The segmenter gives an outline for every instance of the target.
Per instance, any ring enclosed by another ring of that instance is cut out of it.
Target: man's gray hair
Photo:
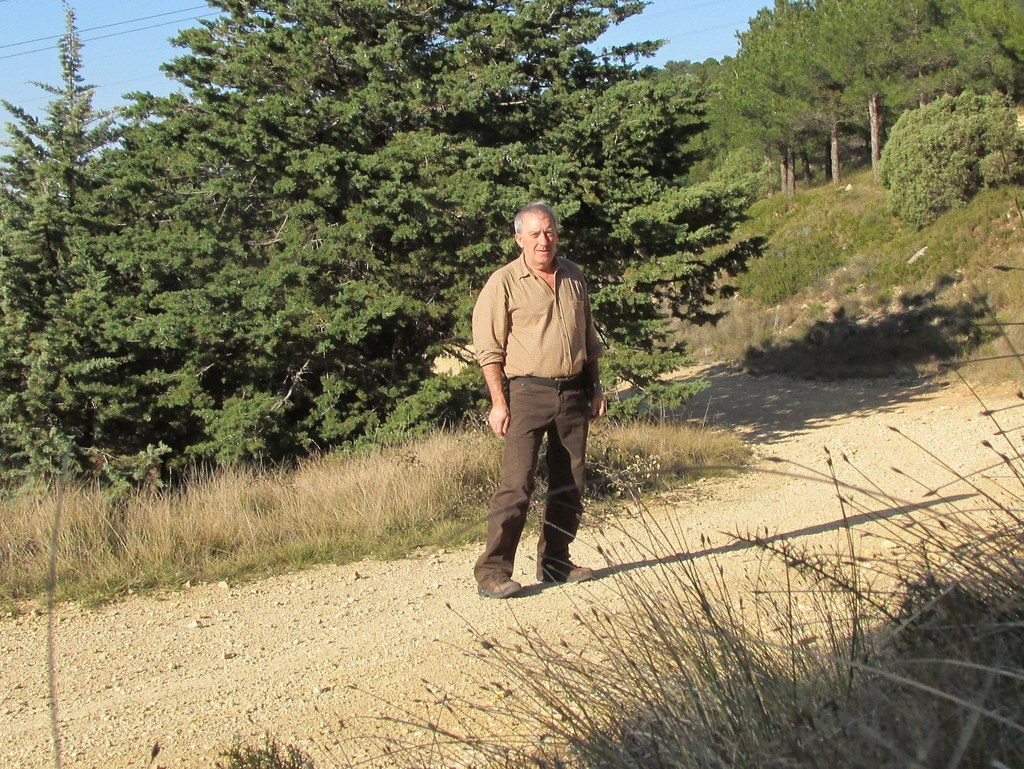
[[[547,216],[554,223],[556,232],[558,229],[558,219],[553,209],[546,203],[542,201],[534,201],[522,207],[516,215],[514,221],[514,230],[516,235],[521,234],[524,216],[530,214]]]

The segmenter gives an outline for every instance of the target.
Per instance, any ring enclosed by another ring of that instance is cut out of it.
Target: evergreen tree
[[[124,395],[131,390],[130,351],[125,348],[118,327],[130,322],[130,311],[124,307],[125,294],[97,239],[108,231],[96,193],[103,185],[98,169],[99,152],[117,139],[112,116],[92,109],[92,90],[81,78],[81,46],[72,9],[65,4],[66,32],[59,41],[60,86],[37,84],[53,97],[42,120],[4,101],[16,121],[8,124],[10,152],[0,160],[0,419],[5,476],[57,470],[69,462],[114,476],[131,471],[132,440],[121,442],[130,431],[131,414]]]
[[[956,23],[951,33],[959,49],[956,61],[959,75],[954,92],[969,89],[979,93],[997,91],[1018,101],[1024,96],[1024,14],[1021,3],[1008,0],[960,0],[958,12],[953,17]]]
[[[712,81],[703,83],[714,95],[710,120],[717,136],[728,137],[714,145],[721,163],[742,147],[756,147],[779,157],[782,188],[792,191],[795,180],[794,163],[804,151],[815,155],[826,142],[833,181],[839,181],[847,137],[868,143],[876,176],[887,126],[905,110],[924,104],[942,94],[997,91],[1019,100],[1024,86],[1024,14],[1017,0],[777,0],[772,7],[761,10],[741,37],[737,57],[724,60]]]
[[[164,99],[140,96],[111,193],[129,227],[117,237],[118,260],[144,288],[148,309],[136,326],[151,347],[152,378],[161,388],[151,418],[187,459],[275,459],[462,417],[474,392],[474,366],[465,381],[453,382],[434,374],[434,359],[444,352],[466,355],[469,309],[488,272],[513,255],[510,217],[526,200],[547,197],[562,213],[566,255],[581,261],[595,285],[594,301],[609,344],[612,373],[646,386],[681,359],[667,342],[663,309],[700,319],[721,271],[738,267],[749,245],[707,261],[705,248],[725,243],[742,210],[742,196],[718,189],[679,189],[693,158],[687,143],[703,126],[699,103],[677,83],[654,84],[628,62],[654,50],[648,43],[597,55],[585,47],[611,23],[640,11],[642,4],[587,0],[394,4],[376,0],[218,3],[222,16],[178,37],[189,52],[167,66],[187,92]]]
[[[805,19],[812,11],[811,5],[805,1],[776,0],[774,7],[763,9],[751,20],[749,30],[740,35],[740,51],[723,69],[723,101],[725,108],[725,121],[737,127],[737,134],[744,141],[756,144],[779,160],[781,189],[789,193],[795,192],[797,151],[806,139],[814,121],[807,62],[811,52]]]

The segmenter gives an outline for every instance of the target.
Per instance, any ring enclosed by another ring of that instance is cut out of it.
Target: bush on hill
[[[889,190],[889,202],[893,212],[907,223],[920,227],[930,224],[944,211],[963,206],[983,187],[1015,182],[1024,178],[1024,135],[1018,130],[1015,111],[1007,98],[995,94],[983,95],[966,93],[956,96],[944,96],[919,109],[905,112],[896,123],[883,155],[882,182]]]

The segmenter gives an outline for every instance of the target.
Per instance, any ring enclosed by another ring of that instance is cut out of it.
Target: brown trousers
[[[478,582],[492,573],[512,577],[516,552],[524,527],[534,487],[540,446],[546,435],[547,441],[548,492],[538,550],[537,578],[541,579],[545,568],[557,570],[569,563],[569,547],[575,538],[582,514],[582,498],[585,482],[585,455],[589,423],[590,400],[585,390],[567,390],[559,393],[555,388],[514,379],[509,384],[510,425],[504,440],[501,485],[491,499],[485,550],[476,562],[474,574]]]

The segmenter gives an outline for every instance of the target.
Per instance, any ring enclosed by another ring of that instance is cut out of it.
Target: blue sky
[[[213,15],[203,0],[147,0],[132,2],[110,0],[79,0],[72,2],[84,44],[83,53],[85,82],[96,87],[95,107],[103,109],[122,103],[122,94],[133,91],[149,91],[163,95],[173,90],[175,84],[165,78],[158,67],[178,54],[168,41],[178,29],[195,26],[197,17]],[[667,39],[667,43],[650,63],[658,67],[671,60],[719,58],[736,53],[736,32],[746,29],[748,20],[769,3],[764,0],[650,0],[647,10],[610,31],[599,43],[611,44],[652,39]],[[59,75],[55,45],[64,28],[63,6],[59,0],[0,0],[0,98],[25,108],[30,114],[40,114],[50,98],[30,81],[57,83]],[[10,117],[0,109],[0,123]]]

